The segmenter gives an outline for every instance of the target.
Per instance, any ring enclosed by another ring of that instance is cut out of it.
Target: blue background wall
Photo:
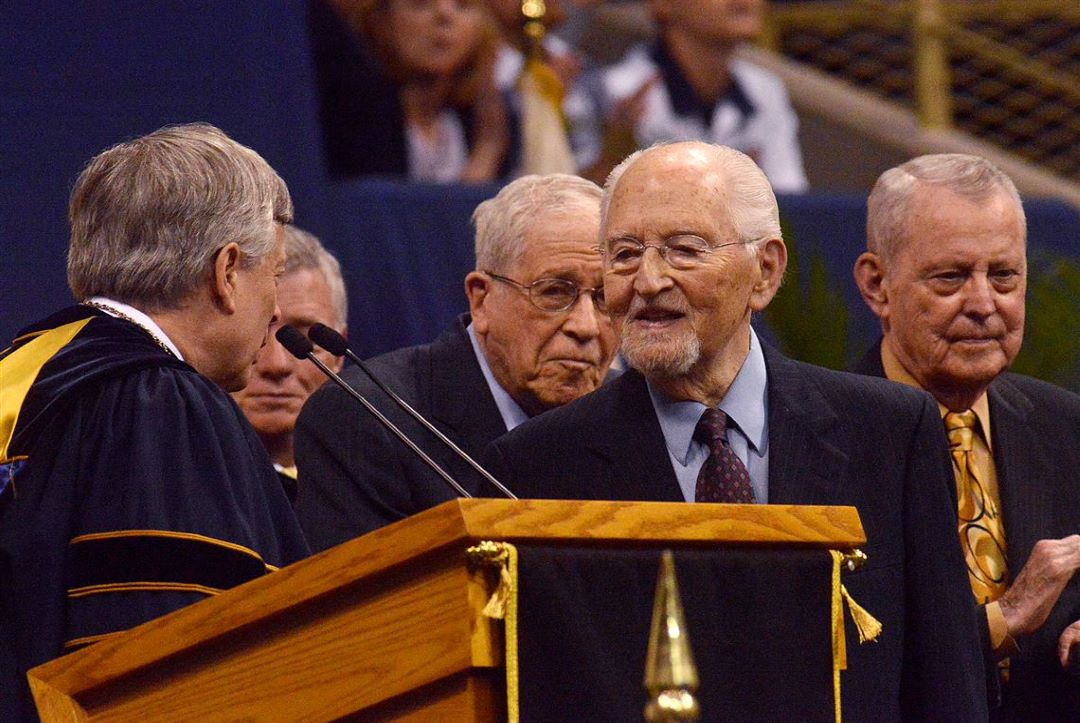
[[[9,340],[18,328],[71,301],[63,272],[67,238],[66,205],[71,185],[85,161],[107,146],[173,122],[209,121],[262,154],[287,181],[296,202],[298,224],[318,234],[342,259],[350,292],[351,337],[358,352],[365,355],[431,339],[465,308],[462,280],[472,263],[472,234],[467,221],[476,203],[497,191],[493,186],[457,187],[421,186],[378,180],[330,183],[322,163],[314,75],[309,52],[305,0],[235,0],[135,3],[41,0],[0,5],[0,26],[6,34],[0,52],[0,339]],[[804,267],[819,258],[838,305],[818,318],[807,312],[806,324],[820,326],[822,335],[844,333],[831,321],[840,313],[849,315],[847,356],[856,355],[875,334],[875,322],[858,297],[849,269],[863,247],[864,203],[863,196],[815,194],[780,199],[781,210]],[[1057,255],[1080,260],[1080,213],[1054,202],[1028,202],[1032,256]]]
[[[68,300],[64,269],[67,236],[66,207],[69,191],[80,169],[94,154],[115,143],[171,123],[208,121],[259,152],[285,177],[298,207],[298,223],[323,231],[322,172],[313,74],[309,58],[304,0],[249,0],[125,2],[34,0],[0,3],[0,160],[0,337],[7,339],[19,327]]]

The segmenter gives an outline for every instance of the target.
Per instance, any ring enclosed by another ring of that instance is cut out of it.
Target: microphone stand
[[[313,363],[348,394],[360,403],[400,440],[406,445],[462,497],[472,498],[471,494],[466,490],[364,397],[325,364],[314,355],[311,342],[292,326],[286,325],[278,330],[276,337],[288,351],[298,358],[306,358]]]
[[[484,468],[403,399],[376,377],[363,360],[349,348],[343,336],[336,331],[320,323],[312,325],[308,333],[311,340],[337,356],[345,356],[362,370],[375,385],[395,402],[398,406],[435,436],[509,499],[518,499],[515,495]]]

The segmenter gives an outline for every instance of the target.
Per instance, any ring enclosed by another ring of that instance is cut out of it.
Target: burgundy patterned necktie
[[[708,447],[709,455],[702,466],[697,479],[695,493],[695,502],[754,503],[754,496],[747,469],[731,448],[726,437],[728,418],[724,412],[716,409],[706,409],[695,428],[694,439]]]

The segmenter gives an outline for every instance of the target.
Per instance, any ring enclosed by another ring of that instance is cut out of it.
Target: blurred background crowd
[[[340,258],[350,295],[353,337],[365,355],[430,340],[463,310],[459,283],[472,259],[469,213],[507,181],[525,172],[573,172],[598,181],[630,151],[665,139],[702,138],[738,148],[758,161],[776,189],[796,263],[766,325],[789,354],[838,367],[859,356],[876,329],[850,281],[850,261],[864,244],[865,194],[880,171],[922,152],[966,152],[990,158],[1015,180],[1028,208],[1032,264],[1029,340],[1019,368],[1076,388],[1080,376],[1080,325],[1069,301],[1080,288],[1080,5],[1072,0],[245,0],[123,5],[45,1],[0,7],[0,25],[10,31],[0,50],[0,142],[6,169],[0,176],[1,331],[4,338],[67,296],[63,270],[66,196],[83,160],[108,145],[170,123],[207,120],[263,154],[287,181],[296,201],[296,223],[317,233]]]

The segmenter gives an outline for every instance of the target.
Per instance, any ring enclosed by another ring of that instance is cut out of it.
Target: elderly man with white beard
[[[847,720],[984,720],[986,711],[974,611],[955,537],[952,489],[947,452],[933,401],[927,394],[880,380],[822,369],[788,359],[761,342],[749,324],[752,312],[764,310],[779,288],[787,260],[774,194],[764,174],[748,156],[729,148],[693,141],[651,148],[628,157],[607,180],[601,212],[604,294],[630,371],[584,398],[530,421],[492,443],[485,459],[492,472],[519,496],[535,498],[838,505],[857,506],[868,540],[868,565],[845,582],[852,595],[884,624],[877,644],[850,647],[843,682],[843,710]]]

